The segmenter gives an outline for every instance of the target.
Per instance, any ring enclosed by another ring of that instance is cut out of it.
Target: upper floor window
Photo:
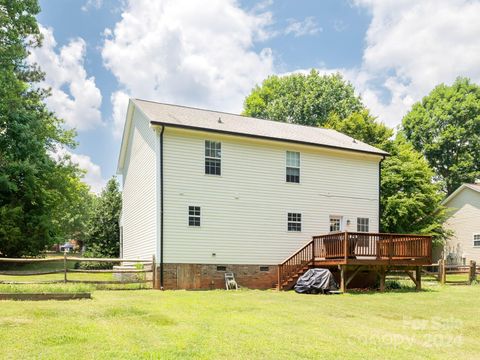
[[[201,223],[201,208],[198,206],[189,206],[189,215],[188,220],[189,226],[199,227]]]
[[[297,232],[301,232],[301,213],[288,213],[288,231]]]
[[[341,231],[342,218],[337,216],[330,216],[330,232],[336,232]]]
[[[214,175],[221,175],[221,142],[218,142],[207,140],[205,142],[205,174]]]
[[[286,154],[286,182],[299,183],[300,181],[300,153],[298,152],[287,151]]]
[[[369,232],[369,218],[357,218],[357,232]]]
[[[480,247],[480,234],[474,234],[473,237],[473,246],[476,247]]]

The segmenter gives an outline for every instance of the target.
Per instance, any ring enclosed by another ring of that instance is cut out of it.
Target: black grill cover
[[[315,294],[322,293],[328,293],[329,291],[338,290],[338,286],[334,279],[333,274],[327,269],[323,269],[315,268],[307,271],[298,279],[296,284],[294,288],[297,293]]]

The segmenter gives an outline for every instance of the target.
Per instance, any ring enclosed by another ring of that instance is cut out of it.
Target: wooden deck
[[[328,267],[337,266],[341,268],[343,290],[347,289],[343,276],[348,267],[356,266],[358,271],[360,266],[371,267],[383,275],[388,268],[396,268],[408,270],[419,266],[431,264],[432,258],[432,240],[431,236],[403,234],[344,232],[340,232],[317,236],[313,236],[312,240],[288,258],[278,266],[278,289],[288,289],[295,283],[297,278],[311,267]],[[414,282],[419,286],[413,277]]]

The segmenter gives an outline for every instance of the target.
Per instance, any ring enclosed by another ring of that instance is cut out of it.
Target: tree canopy
[[[458,78],[451,87],[443,84],[437,86],[421,101],[413,105],[412,109],[404,118],[402,122],[402,128],[406,136],[418,151],[422,152],[435,171],[437,180],[442,181],[444,189],[448,195],[465,182],[472,182],[480,177],[480,86],[465,78]]]
[[[87,231],[85,244],[90,255],[96,257],[118,257],[120,248],[120,235],[119,222],[122,204],[121,197],[121,193],[119,189],[119,185],[115,177],[108,181],[106,186],[99,197],[95,200],[93,208],[93,213],[89,220],[87,227]]]
[[[343,119],[355,112],[361,111],[364,107],[359,96],[355,95],[353,86],[344,80],[340,73],[329,75],[320,75],[317,70],[312,70],[308,75],[300,74],[293,74],[286,76],[273,75],[264,80],[261,85],[255,87],[245,100],[243,114],[248,116],[312,126],[323,126],[329,117],[334,114]]]
[[[61,215],[72,209],[68,201],[74,198],[75,188],[71,188],[72,182],[77,185],[82,175],[78,168],[65,158],[54,159],[52,155],[60,147],[74,147],[74,131],[66,131],[63,127],[63,122],[47,109],[43,100],[49,95],[48,90],[39,88],[38,83],[44,75],[37,66],[27,63],[28,48],[40,46],[42,38],[35,17],[40,10],[36,0],[0,0],[0,75],[0,256],[15,257],[25,255],[35,255],[44,250],[46,246],[68,233]],[[88,191],[83,187],[82,192]]]

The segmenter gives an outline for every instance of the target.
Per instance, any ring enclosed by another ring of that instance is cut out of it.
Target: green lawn
[[[123,291],[94,291],[92,300],[79,300],[67,302],[0,302],[0,342],[2,358],[15,358],[143,359],[286,359],[299,358],[398,359],[451,358],[471,359],[478,358],[480,337],[478,301],[480,294],[480,286],[440,286],[432,282],[420,293],[405,291],[381,293],[351,293],[344,295],[299,295],[292,292],[260,291],[161,291],[151,290]]]

